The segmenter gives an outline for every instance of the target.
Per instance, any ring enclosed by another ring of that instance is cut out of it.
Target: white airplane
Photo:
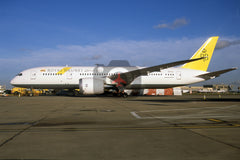
[[[217,77],[224,73],[237,69],[238,68],[232,68],[211,72],[206,72],[211,59],[218,37],[210,37],[196,52],[189,60],[185,60],[149,67],[126,67],[120,66],[116,67],[102,66],[97,65],[92,67],[77,66],[69,67],[71,66],[59,67],[55,66],[49,67],[40,67],[28,69],[23,71],[9,82],[14,86],[19,87],[41,89],[71,89],[69,90],[80,89],[81,94],[102,94],[106,91],[120,94],[126,96],[125,89],[140,89],[163,88],[167,88],[187,85],[200,82]]]

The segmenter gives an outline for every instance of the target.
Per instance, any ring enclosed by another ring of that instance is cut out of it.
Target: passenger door
[[[35,71],[31,71],[30,75],[31,73],[30,78],[31,80],[35,80],[37,76],[37,72]]]
[[[68,80],[72,80],[73,74],[73,72],[66,72],[66,76]]]
[[[177,80],[181,80],[181,71],[177,71],[176,74],[176,78]]]

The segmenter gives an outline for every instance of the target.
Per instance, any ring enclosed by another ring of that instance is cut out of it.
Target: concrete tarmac
[[[39,160],[66,159],[94,159],[116,160],[120,159],[139,160],[147,160],[145,159],[157,160],[161,159],[168,160],[194,160],[240,160],[240,96],[229,96],[223,95],[222,97],[214,96],[207,96],[206,100],[203,100],[203,96],[157,97],[131,97],[127,98],[103,97],[59,97],[51,96],[29,97],[0,97],[0,160],[5,159],[18,160],[27,159]]]

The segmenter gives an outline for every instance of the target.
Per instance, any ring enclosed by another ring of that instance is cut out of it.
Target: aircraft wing
[[[213,79],[220,76],[221,74],[234,70],[238,69],[236,68],[228,68],[230,69],[226,69],[218,71],[208,73],[199,75],[196,77],[198,77],[202,78],[206,80]]]
[[[158,71],[168,68],[180,65],[191,62],[199,60],[204,58],[206,57],[202,57],[202,58],[191,59],[187,60],[178,61],[154,66],[141,69],[139,69],[123,73],[119,73],[116,75],[109,76],[110,79],[114,81],[121,80],[121,83],[123,83],[123,85],[127,85],[131,83],[134,79],[140,76],[146,75],[151,72]]]

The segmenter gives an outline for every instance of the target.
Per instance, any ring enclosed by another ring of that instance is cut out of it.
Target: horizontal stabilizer
[[[238,69],[236,68],[230,68],[228,69],[222,70],[208,73],[199,75],[196,77],[202,78],[206,80],[213,79],[219,76],[224,73],[234,70]]]

